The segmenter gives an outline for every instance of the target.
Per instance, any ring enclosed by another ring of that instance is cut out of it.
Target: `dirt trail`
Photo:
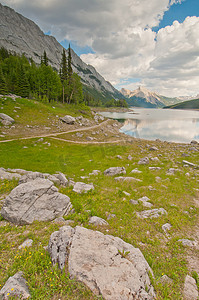
[[[56,136],[71,133],[85,131],[92,130],[100,127],[107,124],[107,123],[111,121],[111,119],[108,119],[103,122],[99,124],[92,126],[80,128],[75,129],[62,132],[52,133],[49,134],[32,136],[19,138],[6,140],[1,140],[0,143],[4,143],[9,142],[20,140],[26,140],[36,138],[43,138],[48,137],[67,142],[83,144],[98,144],[103,143],[101,144],[108,143],[114,143],[121,142],[122,140],[122,139],[115,141],[98,142],[96,141],[78,141],[68,140],[57,138],[55,138]]]
[[[125,140],[119,139],[121,140],[106,141],[79,141],[69,140],[53,137],[49,137],[56,140],[60,140],[61,141],[74,143],[79,144],[105,144],[116,143],[124,141]]]

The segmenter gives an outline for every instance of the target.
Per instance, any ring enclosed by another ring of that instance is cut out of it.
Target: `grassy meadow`
[[[94,184],[95,190],[84,194],[78,194],[72,191],[72,187],[59,187],[60,192],[69,196],[75,212],[64,218],[72,221],[71,226],[82,225],[87,228],[95,229],[107,234],[117,236],[141,250],[154,273],[153,284],[155,288],[157,299],[183,299],[182,293],[185,276],[189,274],[195,277],[199,282],[197,273],[189,264],[189,255],[199,260],[199,251],[183,246],[178,240],[184,238],[192,239],[195,228],[199,220],[199,209],[193,200],[199,198],[199,170],[184,166],[183,159],[199,165],[199,152],[193,150],[191,145],[170,143],[157,141],[146,141],[137,139],[124,143],[100,145],[76,145],[48,137],[39,142],[37,138],[0,143],[0,167],[7,168],[17,168],[48,173],[63,172],[68,179]],[[0,289],[7,279],[18,271],[23,271],[28,282],[29,288],[33,299],[102,299],[93,295],[85,286],[74,280],[70,280],[66,265],[65,271],[61,273],[57,267],[52,267],[48,252],[43,248],[47,246],[51,233],[63,226],[52,222],[36,222],[32,225],[18,226],[6,222],[0,216]],[[19,126],[25,126],[28,120],[35,124],[43,125],[48,114],[48,118],[69,114],[76,115],[81,114],[80,108],[76,109],[70,107],[66,110],[59,104],[41,104],[31,100],[19,99],[12,108],[9,104],[3,104],[4,112],[15,118],[13,111],[14,106],[22,106],[18,120]],[[135,213],[148,209],[140,202],[136,205],[130,204],[130,199],[137,200],[146,195],[155,208],[163,208],[167,211],[167,215],[152,219],[139,219]],[[132,176],[142,181],[118,182],[112,177],[105,176],[103,173],[108,167],[126,167],[126,176]],[[17,184],[17,180],[9,181],[0,181],[0,203]],[[95,227],[89,224],[89,218],[94,215],[108,220],[109,226]],[[28,238],[33,239],[33,247],[22,250],[17,249]],[[172,279],[172,283],[164,285],[158,280],[165,274]],[[148,156],[151,162],[147,165],[138,165],[139,159]],[[166,223],[173,225],[166,236],[161,226]],[[166,175],[169,168],[179,169],[174,175]],[[136,168],[140,169],[141,174],[132,174],[131,171]],[[94,170],[100,170],[99,175],[88,175]],[[160,170],[150,170],[149,167],[160,167]],[[157,151],[149,150],[153,146],[158,147]],[[91,112],[87,111],[89,118],[91,118]],[[160,160],[151,160],[156,156]],[[130,154],[133,160],[127,159]],[[121,155],[122,159],[118,159],[117,155]],[[131,196],[127,196],[124,192],[128,192]],[[0,127],[0,132],[5,130]],[[190,157],[184,157],[185,153]]]

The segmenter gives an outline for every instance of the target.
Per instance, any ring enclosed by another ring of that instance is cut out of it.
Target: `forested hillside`
[[[173,105],[167,106],[163,108],[178,109],[199,109],[199,99],[193,99],[195,100],[184,101],[184,102]]]

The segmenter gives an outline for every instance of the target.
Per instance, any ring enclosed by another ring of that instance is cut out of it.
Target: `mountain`
[[[32,58],[35,63],[40,64],[41,57],[45,50],[51,66],[58,70],[60,69],[60,65],[63,49],[61,45],[53,36],[45,35],[41,30],[34,22],[30,20],[6,6],[3,6],[0,2],[0,48],[3,47],[10,51],[21,55],[24,54],[28,59]],[[92,94],[96,96],[104,98],[104,100],[109,98],[122,98],[122,94],[108,82],[96,71],[94,67],[83,62],[77,54],[71,49],[73,71],[77,73],[81,77],[84,88]]]
[[[195,109],[199,110],[199,99],[195,99],[193,100],[186,101],[179,103],[177,103],[177,104],[164,107],[164,108],[168,109],[166,108],[175,109]]]
[[[180,101],[176,98],[170,98],[163,96],[160,95],[154,92],[149,91],[149,90],[142,86],[141,86],[136,89],[137,90],[131,91],[123,88],[119,91],[127,98],[127,103],[131,106],[136,106],[141,107],[152,108],[159,107],[161,108],[165,106],[165,105],[174,104]]]
[[[153,92],[151,92],[145,88],[140,86],[139,88],[133,91],[127,90],[123,88],[120,92],[126,97],[127,97],[127,103],[132,106],[149,107],[147,108],[159,107],[163,107],[164,105],[161,101],[160,97],[155,93]]]

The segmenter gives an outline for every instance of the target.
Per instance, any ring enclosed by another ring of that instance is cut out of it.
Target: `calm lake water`
[[[195,140],[199,142],[199,111],[178,110],[172,109],[154,109],[136,108],[132,108],[130,112],[121,113],[111,112],[102,112],[101,114],[106,117],[118,120],[118,121],[123,122],[123,127],[119,130],[122,132],[133,137],[151,140],[159,139],[163,141],[180,142],[184,143],[188,143],[192,140]]]

